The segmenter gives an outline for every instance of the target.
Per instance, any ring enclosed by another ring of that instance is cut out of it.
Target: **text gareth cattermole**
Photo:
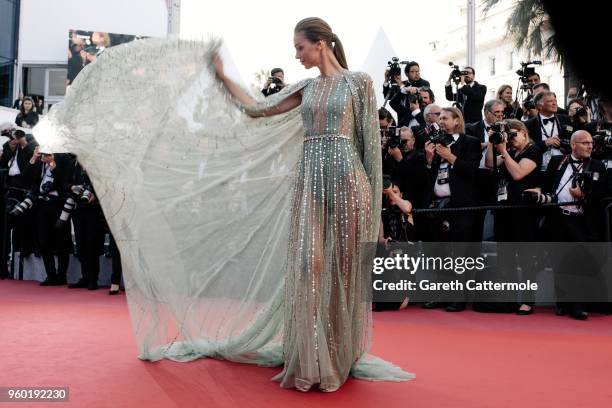
[[[372,270],[374,274],[381,274],[386,270],[403,270],[411,274],[415,274],[417,270],[428,271],[438,271],[442,270],[449,271],[453,271],[459,274],[476,269],[481,270],[485,269],[484,261],[484,257],[427,257],[423,255],[417,257],[413,257],[406,254],[397,254],[393,257],[375,257],[373,260],[373,266]]]

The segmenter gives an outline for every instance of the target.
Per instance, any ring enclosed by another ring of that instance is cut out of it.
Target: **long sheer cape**
[[[51,110],[33,131],[44,151],[75,153],[87,169],[121,253],[129,309],[140,358],[153,361],[164,358],[181,361],[212,357],[267,366],[282,366],[283,290],[292,178],[301,153],[303,130],[299,108],[282,115],[252,119],[240,109],[215,77],[210,58],[218,52],[220,43],[217,39],[206,42],[148,39],[113,47],[82,71],[68,91],[65,100]],[[352,376],[365,379],[403,381],[414,377],[392,364],[372,356],[364,356],[352,369]],[[283,98],[306,84],[305,80],[286,89],[274,98]]]

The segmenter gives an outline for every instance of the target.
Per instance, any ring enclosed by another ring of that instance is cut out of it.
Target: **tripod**
[[[514,119],[522,119],[516,117],[521,104],[519,101],[523,101],[527,98],[532,96],[531,88],[526,84],[526,80],[523,79],[523,77],[520,77],[517,85],[514,102],[513,112],[512,114]],[[524,96],[526,92],[527,96]]]

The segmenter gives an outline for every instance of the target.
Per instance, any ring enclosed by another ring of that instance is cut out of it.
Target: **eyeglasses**
[[[438,116],[442,113],[440,112],[430,112],[426,114],[430,115],[434,115]]]
[[[581,144],[587,146],[591,145],[592,147],[593,143],[592,141],[583,141],[581,142],[576,142],[574,143]]]

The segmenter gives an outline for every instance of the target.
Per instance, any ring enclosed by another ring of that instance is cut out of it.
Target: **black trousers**
[[[73,214],[73,219],[75,234],[75,239],[78,252],[78,257],[80,262],[82,279],[87,282],[93,284],[97,284],[100,268],[99,258],[103,250],[104,240],[104,225],[100,210],[98,206],[85,205],[77,208]]]
[[[444,257],[450,256],[457,257],[472,257],[476,255],[480,249],[480,242],[474,242],[475,230],[477,215],[475,211],[453,211],[434,214],[428,214],[425,219],[425,228],[421,228],[424,234],[422,242],[431,242],[471,243],[467,245],[439,245],[435,246],[430,255]],[[466,273],[459,274],[452,271],[440,272],[441,280],[455,280],[465,283],[468,277]],[[467,297],[467,292],[456,291],[455,301],[464,302]]]
[[[494,214],[494,231],[496,242],[501,243],[498,247],[497,253],[499,270],[498,273],[507,281],[519,281],[518,270],[519,266],[521,270],[521,277],[523,281],[529,280],[535,281],[538,266],[534,263],[535,247],[531,245],[521,245],[520,250],[514,245],[503,245],[503,243],[514,243],[535,242],[538,230],[539,216],[533,209],[507,209],[505,210],[496,210]],[[522,293],[522,304],[533,305],[534,303],[533,293],[529,291]]]
[[[6,256],[10,251],[10,245],[8,245],[9,240],[12,236],[12,246],[16,252],[25,252],[30,253],[34,251],[36,238],[35,228],[36,218],[36,205],[22,214],[15,216],[7,216],[6,232],[7,240],[7,244],[4,249]],[[15,204],[22,202],[27,197],[24,191],[9,189],[7,192],[7,199],[4,207],[8,214],[13,209]]]
[[[479,206],[484,206],[496,204],[497,184],[497,179],[491,170],[479,168],[477,174],[477,182],[479,187],[477,193],[478,195],[477,200]],[[481,210],[475,212],[474,236],[473,241],[476,242],[483,240],[484,221],[486,216],[487,210]]]
[[[61,279],[65,278],[69,264],[69,255],[72,249],[72,241],[69,222],[60,228],[56,228],[56,223],[61,213],[63,206],[63,200],[59,198],[53,198],[48,201],[38,200],[36,203],[37,210],[36,215],[36,229],[46,273],[49,278],[53,278],[57,277]],[[55,265],[55,254],[57,254],[58,262],[57,269]]]
[[[112,234],[110,234],[110,252],[112,260],[112,267],[111,284],[119,285],[121,281],[122,275],[122,271],[121,258],[119,250],[115,240]]]
[[[584,310],[583,302],[572,301],[574,302],[559,301],[572,293],[586,292],[584,288],[576,287],[576,273],[588,273],[591,265],[588,258],[585,258],[585,251],[580,249],[580,245],[576,245],[575,251],[565,251],[561,254],[551,254],[553,261],[553,268],[555,283],[555,290],[558,301],[557,305],[571,312],[577,310]],[[583,243],[588,240],[588,232],[586,218],[580,215],[566,215],[562,214],[561,209],[554,208],[546,217],[544,228],[544,232],[550,241],[563,242],[572,242]]]

